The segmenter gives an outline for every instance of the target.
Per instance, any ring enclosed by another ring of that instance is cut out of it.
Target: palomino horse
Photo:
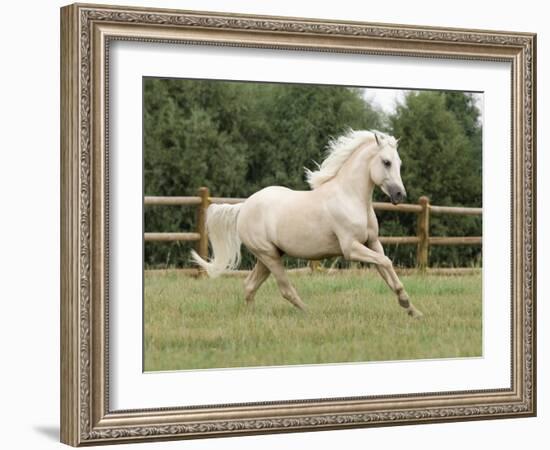
[[[296,191],[280,186],[267,187],[255,193],[242,203],[233,205],[226,204],[212,205],[207,209],[207,229],[213,253],[209,262],[202,259],[196,252],[192,252],[193,260],[213,278],[238,266],[240,261],[240,247],[242,242],[257,258],[256,265],[245,281],[245,297],[249,304],[253,302],[255,293],[271,272],[275,278],[282,296],[298,308],[305,309],[305,305],[290,282],[281,260],[283,254],[303,259],[314,260],[335,256],[342,256],[349,260],[375,264],[380,274],[410,316],[418,317],[422,315],[412,304],[389,258],[385,255],[378,236],[378,223],[372,204],[373,189],[377,186],[396,204],[403,201],[406,195],[400,173],[401,162],[397,150],[397,139],[379,132],[351,130],[344,135],[330,142],[328,146],[328,155],[316,171],[305,170],[311,191]]]

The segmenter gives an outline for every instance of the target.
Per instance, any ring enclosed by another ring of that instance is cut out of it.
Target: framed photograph
[[[536,35],[529,33],[457,29],[76,4],[61,8],[61,441],[74,446],[99,444],[535,416],[536,412],[536,211],[536,110]]]

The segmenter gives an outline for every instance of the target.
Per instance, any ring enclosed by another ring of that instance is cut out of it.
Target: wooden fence
[[[378,211],[391,211],[417,214],[417,236],[381,236],[379,241],[383,244],[408,244],[417,246],[417,266],[423,269],[428,266],[429,247],[435,245],[482,245],[482,236],[454,237],[432,237],[429,233],[431,214],[471,215],[482,215],[482,208],[438,206],[431,205],[428,198],[424,196],[419,199],[419,204],[395,204],[374,202],[374,209]],[[206,259],[208,255],[208,238],[206,230],[206,210],[210,204],[230,203],[234,204],[243,202],[246,198],[233,198],[211,197],[208,187],[200,187],[197,196],[174,197],[145,196],[144,205],[194,206],[198,208],[197,215],[197,228],[195,232],[163,233],[149,232],[144,234],[145,241],[197,241],[197,254]]]

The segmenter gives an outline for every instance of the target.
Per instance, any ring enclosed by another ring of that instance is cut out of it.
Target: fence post
[[[417,247],[417,267],[422,270],[426,269],[428,265],[429,247],[429,225],[430,219],[429,202],[429,198],[425,196],[419,197],[419,203],[422,209],[418,215],[417,224],[417,236],[419,240]]]
[[[208,257],[208,238],[206,228],[206,213],[207,209],[210,204],[210,193],[208,187],[202,187],[198,189],[198,195],[201,199],[201,203],[198,205],[197,224],[197,233],[201,234],[197,246],[197,252],[201,258],[206,260]]]
[[[321,261],[319,260],[310,260],[308,264],[310,269],[312,273],[317,272],[321,270]]]

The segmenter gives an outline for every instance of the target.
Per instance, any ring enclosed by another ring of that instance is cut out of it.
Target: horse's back
[[[249,197],[243,204],[239,213],[238,226],[239,233],[243,232],[267,232],[269,227],[273,226],[277,220],[278,211],[281,207],[292,203],[297,192],[282,186],[271,186],[260,190]]]
[[[282,186],[269,186],[258,191],[251,196],[246,200],[245,204],[259,205],[269,201],[278,202],[284,200],[292,195],[302,191],[296,191],[286,187]]]

